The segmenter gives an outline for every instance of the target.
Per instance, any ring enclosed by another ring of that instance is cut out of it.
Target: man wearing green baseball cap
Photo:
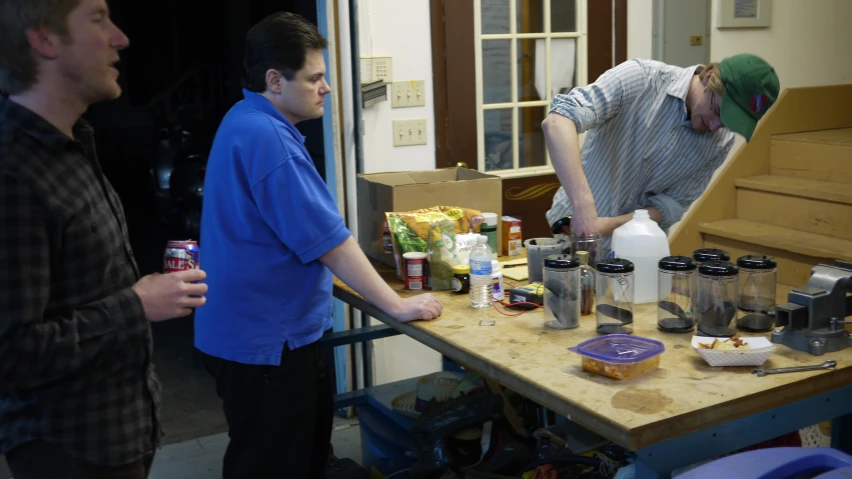
[[[555,194],[552,207],[546,215],[549,224],[566,234],[601,234],[608,250],[611,232],[631,219],[635,210],[644,208],[664,231],[678,221],[689,207],[705,190],[714,172],[725,160],[733,146],[735,133],[750,141],[756,126],[778,98],[780,87],[776,72],[766,61],[752,54],[738,54],[712,64],[681,67],[650,60],[636,59],[627,61],[605,72],[595,82],[556,96],[542,127],[554,169],[562,186]],[[584,131],[586,135],[581,152],[578,135]],[[563,220],[570,217],[570,227],[566,228]]]
[[[780,88],[779,80],[773,68],[761,58],[750,54],[740,54],[723,60],[719,65],[721,80],[724,86],[721,105],[721,122],[727,128],[745,137],[749,141],[758,122],[777,99]]]

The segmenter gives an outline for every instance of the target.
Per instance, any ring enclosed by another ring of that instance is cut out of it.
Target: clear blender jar
[[[575,254],[580,251],[586,251],[588,254],[588,264],[593,267],[596,267],[597,263],[604,260],[605,251],[604,250],[603,237],[597,233],[583,234],[576,234],[572,232],[571,237],[571,252]]]
[[[634,266],[632,262],[622,258],[613,258],[597,262],[596,285],[596,314],[597,332],[601,334],[632,334],[633,328],[634,272]]]
[[[746,255],[738,258],[737,263],[739,270],[739,289],[737,327],[742,330],[754,332],[765,332],[773,329],[775,317],[776,293],[776,278],[777,264],[774,258],[766,255]]]
[[[554,329],[572,329],[579,326],[580,308],[580,263],[577,258],[566,254],[548,256],[544,261],[544,289],[543,300],[544,304],[545,326]]]
[[[738,267],[731,262],[714,260],[705,262],[699,267],[697,307],[694,312],[698,330],[703,336],[720,337],[731,337],[737,333],[732,326],[737,312],[738,286]]]
[[[695,302],[696,291],[697,265],[693,259],[685,256],[668,256],[660,260],[658,264],[658,300],[657,305],[658,329],[663,331],[680,333],[692,331],[694,327],[693,306]]]

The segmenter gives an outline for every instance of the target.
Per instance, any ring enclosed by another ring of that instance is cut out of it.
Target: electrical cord
[[[534,307],[534,309],[542,307],[543,306],[535,303],[527,302],[507,303],[501,300],[502,301],[493,301],[492,305],[497,312],[505,316],[512,317],[516,317],[521,315],[527,312],[528,310],[521,311],[513,314],[510,314],[500,310],[497,306],[498,303],[505,307],[509,307],[521,305],[530,305]]]
[[[388,476],[385,477],[385,479],[390,479],[396,476],[405,472],[409,472],[411,470],[409,467],[408,469],[404,469],[393,473]]]

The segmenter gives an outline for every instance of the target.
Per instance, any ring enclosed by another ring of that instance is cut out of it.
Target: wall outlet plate
[[[393,120],[393,139],[395,147],[404,146],[427,145],[426,134],[426,118],[416,119]]]

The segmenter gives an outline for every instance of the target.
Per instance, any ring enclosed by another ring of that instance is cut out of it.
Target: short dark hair
[[[18,94],[31,88],[37,82],[38,68],[26,35],[29,29],[44,27],[64,38],[68,36],[68,16],[79,4],[81,0],[0,0],[0,91],[9,94]]]
[[[250,91],[261,93],[266,90],[266,72],[270,69],[279,70],[287,80],[291,80],[297,71],[304,66],[307,51],[311,49],[318,50],[327,48],[327,42],[318,31],[317,27],[299,15],[287,12],[280,12],[269,15],[250,29],[246,38],[244,64],[243,87]]]

